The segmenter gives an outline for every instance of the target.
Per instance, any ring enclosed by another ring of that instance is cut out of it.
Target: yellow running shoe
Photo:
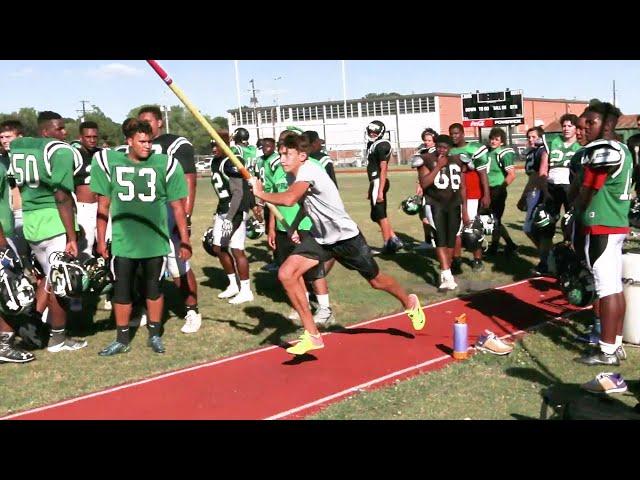
[[[415,330],[420,330],[424,327],[426,323],[426,319],[425,314],[421,306],[418,298],[415,294],[411,294],[410,297],[415,297],[415,307],[407,310],[405,312],[411,320]]]
[[[312,350],[324,348],[324,344],[321,337],[316,338],[312,337],[310,333],[306,329],[300,337],[300,341],[294,346],[290,347],[286,349],[287,353],[295,355],[302,355]]]

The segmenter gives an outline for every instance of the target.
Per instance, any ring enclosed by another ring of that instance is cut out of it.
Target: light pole
[[[279,104],[279,91],[276,83],[274,91],[274,99],[276,107],[276,115],[273,120],[274,124],[273,129],[273,133],[275,139],[276,137],[276,124],[280,125],[281,121],[281,114]],[[275,83],[276,81],[282,80],[282,76],[278,76],[273,79]]]

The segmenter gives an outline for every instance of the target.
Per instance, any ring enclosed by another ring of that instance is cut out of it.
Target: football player
[[[50,111],[42,111],[38,116],[39,138],[25,137],[14,139],[11,144],[11,169],[21,193],[23,212],[23,227],[24,235],[41,268],[44,278],[48,278],[50,267],[50,257],[52,253],[64,251],[74,257],[78,254],[73,197],[74,185],[74,171],[81,169],[82,161],[79,152],[64,141],[66,134],[64,119],[57,113]],[[38,285],[36,310],[34,314],[36,322],[48,307],[48,322],[52,330],[47,351],[54,352],[78,350],[87,346],[87,341],[68,338],[65,331],[66,323],[66,313],[59,300],[52,291],[46,292],[44,279]]]
[[[515,178],[515,167],[514,163],[516,155],[512,147],[505,147],[506,139],[506,133],[500,127],[493,127],[490,132],[489,137],[490,145],[487,157],[487,176],[491,199],[491,211],[494,217],[495,226],[492,235],[492,239],[487,254],[496,255],[500,236],[506,241],[505,254],[515,253],[518,247],[512,240],[502,220],[507,198],[507,188]]]
[[[140,266],[144,275],[144,292],[148,314],[149,345],[155,353],[164,353],[165,349],[160,334],[163,300],[160,284],[163,277],[166,261],[165,256],[170,252],[170,233],[167,220],[169,207],[173,213],[180,240],[177,246],[176,256],[185,263],[191,254],[184,204],[188,191],[181,165],[175,156],[152,153],[153,129],[149,123],[135,120],[129,122],[124,130],[129,148],[128,154],[104,149],[93,156],[90,185],[92,191],[98,195],[97,252],[105,259],[111,257],[111,267],[114,278],[112,303],[117,327],[116,340],[98,353],[102,356],[109,356],[130,351],[129,322],[132,309],[132,284],[136,269]],[[106,242],[106,225],[110,215],[112,220],[112,245],[109,253]]]
[[[214,156],[211,163],[211,182],[219,201],[214,216],[213,237],[214,251],[218,257],[229,280],[229,286],[217,298],[228,299],[230,304],[238,304],[253,301],[254,297],[250,287],[249,266],[245,251],[246,226],[245,222],[250,205],[251,195],[248,184],[238,169],[225,154],[214,139],[211,143]],[[223,131],[219,133],[225,144],[230,140],[227,132]],[[236,278],[236,271],[240,282],[240,287]]]
[[[186,138],[172,134],[161,134],[164,124],[160,108],[156,106],[145,106],[138,111],[138,120],[149,122],[153,131],[153,153],[161,153],[177,159],[181,166],[188,188],[188,195],[184,200],[184,209],[189,230],[191,225],[191,217],[195,203],[197,178],[193,146]],[[182,293],[186,308],[185,323],[181,329],[182,333],[195,333],[200,329],[202,319],[199,311],[197,301],[197,284],[195,275],[188,261],[180,258],[178,254],[180,239],[176,227],[176,220],[173,214],[173,209],[169,209],[169,230],[172,234],[171,250],[167,260],[167,268],[175,284]]]
[[[458,122],[450,125],[448,130],[454,145],[449,151],[449,155],[459,155],[462,161],[467,167],[464,173],[464,179],[466,194],[466,206],[469,218],[472,222],[477,215],[479,206],[486,210],[490,205],[490,193],[487,175],[487,147],[479,142],[469,142],[465,141],[464,126]],[[459,231],[456,241],[451,267],[452,273],[457,274],[461,273],[461,261],[462,245]],[[480,245],[473,253],[472,269],[478,272],[483,270],[482,255],[482,249]]]
[[[441,269],[439,290],[443,291],[456,289],[457,285],[451,271],[451,263],[457,235],[460,230],[461,220],[464,225],[469,223],[467,208],[465,183],[462,176],[464,166],[459,155],[450,155],[449,152],[454,143],[449,135],[438,135],[436,142],[436,153],[427,153],[423,156],[424,162],[418,169],[422,189],[427,203],[430,207],[430,213],[429,224],[433,226],[436,246],[436,253]]]
[[[586,232],[585,251],[588,266],[593,273],[596,292],[599,298],[602,329],[598,350],[580,357],[576,361],[589,365],[619,365],[621,359],[625,359],[626,355],[622,346],[622,330],[625,313],[625,303],[622,285],[622,246],[629,229],[628,215],[629,211],[633,164],[632,155],[626,145],[615,140],[615,127],[622,112],[610,103],[594,102],[584,111],[585,123],[584,134],[588,142],[582,163],[584,167],[582,186],[575,204],[576,215],[580,215]],[[608,374],[605,380],[601,374],[593,381],[583,386],[590,390],[602,389],[608,393],[626,391],[626,385],[621,377]]]
[[[402,242],[395,234],[387,217],[387,205],[386,198],[390,185],[388,177],[388,163],[392,152],[391,143],[384,138],[386,131],[385,124],[377,119],[368,124],[365,130],[365,137],[367,153],[367,173],[369,181],[369,187],[367,199],[371,201],[371,210],[370,217],[372,221],[379,224],[384,244],[382,249],[373,253],[395,253],[404,246]]]

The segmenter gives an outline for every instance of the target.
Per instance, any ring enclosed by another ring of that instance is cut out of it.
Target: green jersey
[[[488,150],[486,146],[479,142],[467,142],[463,147],[452,147],[449,151],[449,155],[459,155],[462,162],[467,165],[468,168],[474,170],[482,170],[487,168],[488,156],[487,158]]]
[[[266,157],[264,155],[257,158],[256,163],[256,174],[261,180],[264,184],[264,178],[266,165],[271,163],[274,159],[279,159],[279,155],[275,150],[270,156]]]
[[[258,156],[258,152],[256,147],[251,145],[243,146],[245,145],[235,145],[231,147],[232,152],[237,156],[243,158],[246,167],[254,176],[258,176],[257,172],[255,169],[256,160]]]
[[[562,134],[543,134],[543,141],[548,154],[549,164],[548,182],[554,184],[570,184],[570,168],[571,160],[574,155],[581,147],[577,141],[569,144],[565,143]]]
[[[0,163],[0,221],[5,237],[9,237],[13,236],[14,230],[14,218],[10,203],[10,188],[7,179],[7,169],[3,163]]]
[[[169,245],[170,233],[168,229],[167,203],[187,197],[188,192],[183,170],[178,160],[165,154],[152,154],[148,159],[138,162],[131,160],[126,154],[112,150],[102,150],[93,157],[92,162],[90,187],[93,192],[111,198],[110,211],[112,222],[112,255],[129,258],[149,258],[167,255],[170,251]]]
[[[514,163],[516,156],[515,151],[509,147],[501,146],[488,152],[487,172],[489,187],[494,187],[502,185],[506,177],[507,171],[515,169]]]
[[[633,161],[631,153],[625,144],[612,140],[597,140],[585,146],[584,168],[596,171],[602,168],[611,168],[603,185],[596,193],[582,215],[583,224],[587,227],[600,226],[622,228],[629,226],[628,216],[630,207],[630,196],[632,179]]]
[[[30,241],[35,242],[54,237],[65,233],[65,229],[59,215],[55,199],[56,190],[74,191],[74,173],[82,167],[82,157],[78,151],[65,142],[50,138],[42,138],[22,137],[14,140],[11,144],[11,172],[21,193],[23,214],[23,229],[25,238]]]
[[[277,154],[271,156],[269,161],[265,161],[263,165],[264,169],[264,190],[269,193],[279,193],[287,191],[288,187],[287,179],[287,175],[280,163],[280,158]],[[283,216],[288,225],[292,225],[301,207],[297,204],[292,206],[278,206],[276,207]],[[312,226],[312,222],[308,216],[305,216],[300,222],[297,229],[301,231],[306,231],[310,230]],[[283,224],[276,219],[276,229],[279,231],[287,231]]]

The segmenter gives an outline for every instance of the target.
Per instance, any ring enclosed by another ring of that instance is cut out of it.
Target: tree
[[[205,155],[210,153],[210,137],[207,131],[200,124],[191,113],[182,106],[176,105],[170,107],[169,114],[169,127],[170,133],[185,137],[193,144],[195,153]],[[228,129],[228,123],[226,119],[220,116],[213,118],[203,115],[208,122],[217,130]],[[128,117],[137,117],[137,113],[142,107],[147,105],[142,105],[133,109],[129,112]]]
[[[387,97],[399,97],[402,95],[396,92],[391,92],[389,93],[369,93],[367,94],[362,98],[367,99],[373,99]]]
[[[23,107],[17,112],[13,112],[9,114],[0,113],[0,122],[11,119],[17,120],[21,121],[24,127],[25,131],[25,136],[35,136],[38,134],[37,121],[38,112],[32,107],[28,108]]]

